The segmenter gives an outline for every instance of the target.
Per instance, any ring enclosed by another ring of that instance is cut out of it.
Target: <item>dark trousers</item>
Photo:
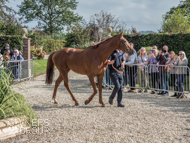
[[[137,66],[131,66],[133,67],[128,66],[129,71],[128,69],[129,77],[129,84],[131,88],[131,90],[135,90],[137,77]]]
[[[122,100],[122,93],[123,79],[123,74],[121,74],[117,72],[110,72],[110,76],[112,81],[113,82],[115,87],[114,88],[110,97],[111,99],[115,99],[114,98],[116,94],[117,93],[118,93],[117,100],[118,104],[120,104]]]
[[[177,91],[178,90],[177,79],[177,75],[175,74],[171,74],[170,79],[170,85],[174,87],[174,91]]]
[[[186,74],[177,74],[178,88],[179,93],[180,92],[184,92],[184,88],[183,84],[186,77]]]
[[[127,86],[129,82],[128,68],[129,67],[125,65],[123,77],[123,86]]]
[[[161,72],[159,73],[160,77],[159,75],[160,82],[160,86],[162,86],[159,88],[163,89],[162,93],[168,93],[169,87],[169,81],[168,83],[169,77],[169,73],[167,72]]]
[[[159,79],[158,81],[159,77],[159,73],[155,72],[153,73],[152,71],[151,75],[152,87],[155,88],[159,88]]]

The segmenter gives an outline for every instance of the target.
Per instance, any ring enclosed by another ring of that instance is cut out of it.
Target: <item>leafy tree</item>
[[[22,25],[21,27],[20,19],[16,18],[17,17],[13,14],[11,14],[9,18],[5,18],[4,20],[0,20],[0,35],[19,35],[23,34],[21,32]]]
[[[12,13],[13,11],[14,13],[16,12],[5,4],[10,1],[8,0],[0,0],[0,20],[4,20],[8,18],[8,19],[12,16],[6,12]]]
[[[72,11],[76,9],[78,2],[75,1],[77,0],[69,0],[71,1],[65,0],[25,0],[17,7],[19,7],[19,11],[18,14],[22,16],[24,16],[23,17],[25,21],[23,22],[27,23],[34,20],[38,20],[38,27],[43,29],[44,31],[45,32],[49,34],[62,32],[60,31],[64,29],[64,26],[67,26],[71,24],[80,20],[81,20],[82,16],[81,18],[78,14],[76,14]]]
[[[168,32],[169,33],[188,33],[190,30],[190,25],[189,23],[190,19],[190,15],[189,15],[187,10],[186,9],[176,8],[178,9],[173,10],[171,14],[165,15],[163,16],[162,31],[164,33]]]
[[[187,12],[187,14],[186,12],[184,16],[187,16],[188,13],[189,15],[190,11],[190,0],[183,0],[185,1],[181,1],[181,3],[176,7],[172,7],[169,12],[168,11],[165,16],[166,20],[167,18],[170,14],[173,14],[175,10],[180,9],[188,11]]]
[[[83,45],[84,44],[89,43],[90,41],[91,28],[88,28],[84,25],[80,23],[75,23],[75,24],[67,28],[68,33],[66,34],[66,38],[65,40],[67,41],[65,46],[68,47],[70,46],[74,48],[76,47],[77,48]]]

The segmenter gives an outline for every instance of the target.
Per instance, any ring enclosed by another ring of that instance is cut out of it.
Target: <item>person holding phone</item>
[[[172,50],[169,54],[169,59],[167,63],[166,64],[165,70],[166,68],[168,73],[169,71],[170,73],[170,85],[173,86],[175,91],[179,90],[178,89],[177,80],[176,75],[176,71],[174,67],[171,66],[173,66],[175,61],[177,60],[177,57],[175,57],[175,52],[173,51]],[[176,91],[172,97],[176,97],[177,96],[177,92]],[[169,69],[170,67],[170,71]]]
[[[133,65],[136,64],[137,58],[136,50],[134,50],[135,52],[134,54],[129,56],[129,55],[127,56],[125,61],[126,67],[128,71],[127,72],[129,73],[127,73],[129,76],[129,80],[130,90],[127,92],[136,92],[136,87],[137,71],[137,65]],[[134,47],[134,44],[132,43],[130,43],[131,47]]]
[[[167,68],[166,70],[164,65],[166,65],[166,64],[169,59],[168,46],[165,45],[159,52],[160,53],[156,56],[156,60],[160,63],[158,64],[162,66],[159,66],[158,70],[159,70],[160,86],[160,88],[163,90],[160,90],[158,94],[160,95],[164,95],[168,96],[169,94],[169,81],[168,83],[169,77],[169,72],[167,72]]]
[[[186,97],[184,94],[184,88],[183,84],[187,75],[187,71],[188,59],[187,60],[186,55],[184,51],[180,51],[176,61],[174,61],[174,64],[176,67],[177,80],[178,86],[178,92],[181,92],[175,97],[180,98],[180,97],[182,98]]]
[[[158,65],[157,67],[158,63],[159,64],[157,60],[156,61],[156,57],[158,54],[158,50],[152,50],[149,52],[149,56],[147,62],[143,63],[144,65],[151,64],[148,70],[149,74],[151,77],[152,86],[154,89],[158,89],[159,85],[159,79],[158,81],[159,77]],[[155,90],[152,90],[151,94],[155,94]]]
[[[7,42],[5,45],[5,48],[1,50],[1,55],[4,55],[8,49],[10,51],[9,56],[12,57],[13,53],[13,52],[10,48],[10,46]]]

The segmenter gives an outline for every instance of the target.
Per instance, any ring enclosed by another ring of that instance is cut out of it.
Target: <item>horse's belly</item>
[[[75,70],[71,69],[72,71],[78,74],[86,75],[86,73],[78,70]]]
[[[86,75],[86,71],[83,69],[82,65],[78,64],[72,64],[74,65],[70,65],[69,68],[76,73]]]

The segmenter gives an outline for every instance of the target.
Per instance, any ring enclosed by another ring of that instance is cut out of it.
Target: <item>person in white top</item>
[[[20,54],[19,56],[19,51],[18,50],[14,50],[14,55],[12,57],[13,62],[14,61],[12,69],[13,74],[15,77],[15,79],[19,79],[18,78],[19,69],[20,61],[24,60],[22,56]]]

